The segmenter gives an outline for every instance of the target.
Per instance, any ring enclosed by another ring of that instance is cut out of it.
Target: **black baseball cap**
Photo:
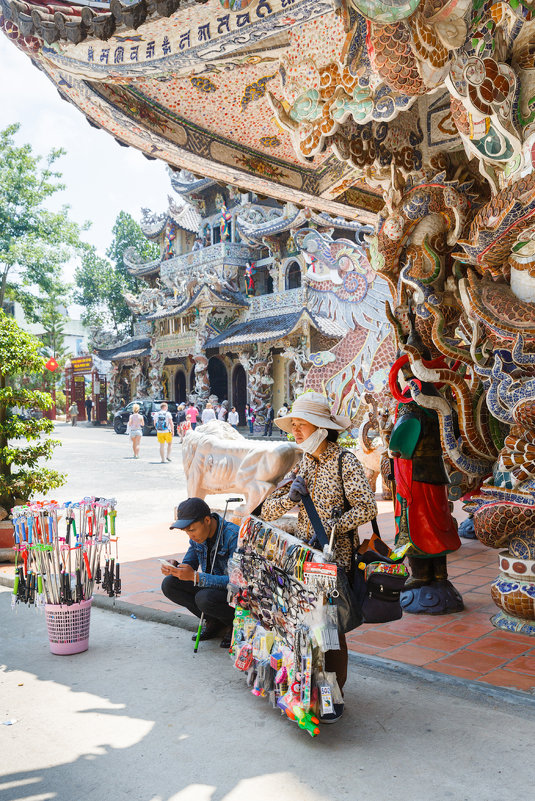
[[[207,503],[203,500],[194,496],[182,502],[177,508],[177,519],[170,527],[170,529],[184,529],[193,523],[206,517],[211,515],[211,510]]]

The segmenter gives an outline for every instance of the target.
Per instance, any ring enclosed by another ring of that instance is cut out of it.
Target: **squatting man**
[[[189,537],[189,547],[181,563],[173,559],[160,567],[165,577],[161,586],[163,594],[173,602],[186,608],[199,618],[204,613],[204,623],[200,639],[209,640],[222,635],[221,648],[229,648],[231,640],[234,609],[227,603],[228,561],[236,549],[239,529],[237,525],[229,521],[222,521],[219,515],[212,512],[204,500],[194,497],[182,502],[177,509],[177,519],[170,528],[184,530]],[[221,531],[216,553],[215,551],[220,525]]]

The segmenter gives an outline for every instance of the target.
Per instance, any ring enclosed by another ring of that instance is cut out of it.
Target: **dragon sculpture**
[[[387,282],[373,271],[363,246],[347,239],[334,239],[314,229],[304,229],[297,233],[296,240],[304,252],[309,264],[305,277],[309,307],[317,313],[338,323],[346,332],[344,339],[330,350],[310,354],[311,368],[306,377],[306,388],[325,392],[333,401],[335,413],[352,417],[356,430],[367,408],[365,393],[372,393],[378,402],[384,405],[387,399],[386,386],[389,366],[393,360],[395,353],[389,324],[385,316],[384,305],[390,294]]]

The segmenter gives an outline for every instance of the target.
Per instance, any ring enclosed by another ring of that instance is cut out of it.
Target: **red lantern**
[[[54,372],[58,367],[59,366],[56,360],[52,357],[45,363],[45,368],[52,372]]]

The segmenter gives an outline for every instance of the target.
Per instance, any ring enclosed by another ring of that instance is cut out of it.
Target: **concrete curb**
[[[192,616],[178,612],[166,612],[127,602],[101,594],[97,594],[93,596],[93,606],[99,608],[127,616],[134,616],[139,619],[173,626],[196,632],[198,627],[198,623]],[[12,589],[14,584],[13,579],[5,576],[0,576],[0,586],[4,586]]]
[[[528,693],[495,686],[437,672],[427,670],[421,667],[393,661],[376,656],[359,654],[349,651],[349,662],[357,666],[403,681],[424,681],[429,684],[435,684],[446,690],[454,690],[457,695],[461,694],[466,698],[475,697],[480,701],[491,703],[497,702],[519,707],[526,711],[535,713],[535,689],[533,696]],[[151,622],[173,626],[195,632],[199,624],[192,617],[179,612],[171,613],[153,609],[97,594],[93,598],[93,606],[120,614]],[[0,576],[0,585],[12,588],[14,583],[11,578]]]
[[[499,687],[487,683],[474,681],[438,672],[427,670],[425,668],[404,663],[396,662],[376,656],[355,653],[349,651],[349,661],[357,666],[403,681],[409,680],[440,685],[441,689],[455,691],[455,694],[471,700],[476,696],[478,701],[483,701],[490,705],[496,702],[509,704],[515,706],[520,706],[525,710],[535,713],[535,696],[526,692]],[[535,688],[535,676],[533,682]]]
[[[188,615],[178,612],[168,612],[126,602],[116,598],[111,598],[105,595],[97,594],[93,596],[93,606],[123,615],[134,616],[139,619],[152,622],[169,625],[191,631],[196,632],[198,628],[198,621],[190,615]]]

